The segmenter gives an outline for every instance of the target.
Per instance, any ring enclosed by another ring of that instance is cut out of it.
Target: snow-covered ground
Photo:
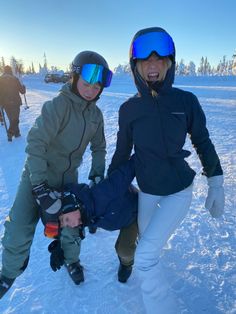
[[[236,230],[235,226],[236,214],[236,77],[187,78],[180,77],[176,79],[176,86],[194,92],[199,98],[207,117],[209,131],[222,163],[225,175],[226,204],[224,217],[215,221],[204,208],[204,203],[207,190],[206,179],[202,177],[200,163],[189,141],[185,144],[193,153],[188,159],[190,163],[197,173],[195,181],[193,202],[189,213],[180,227],[173,236],[164,250],[161,260],[162,270],[166,277],[181,305],[183,314],[192,313],[222,314],[236,313]],[[39,223],[32,248],[29,265],[25,272],[17,279],[11,289],[0,302],[0,313],[8,314],[12,313],[21,314],[32,313],[37,314],[72,313],[85,314],[144,314],[139,286],[139,282],[134,268],[133,274],[126,284],[122,284],[117,281],[117,274],[118,262],[114,248],[117,232],[109,232],[99,229],[95,235],[88,234],[82,244],[81,260],[85,271],[85,282],[79,286],[75,286],[63,268],[55,273],[50,270],[47,248],[50,241],[43,236],[43,226]],[[57,84],[45,84],[41,78],[33,77],[26,77],[22,79],[27,87],[27,99],[30,109],[25,110],[22,105],[21,114],[21,138],[14,139],[12,143],[7,142],[4,128],[0,125],[0,236],[4,231],[4,221],[14,199],[22,168],[26,156],[24,152],[27,133],[41,109],[43,102],[55,96],[61,85]],[[122,102],[135,92],[135,88],[130,77],[113,78],[112,86],[105,90],[99,102],[99,106],[104,113],[107,144],[107,166],[108,166],[115,148],[118,109]],[[90,156],[89,151],[85,154],[83,166],[80,171],[80,182],[88,182],[87,177],[90,166]]]

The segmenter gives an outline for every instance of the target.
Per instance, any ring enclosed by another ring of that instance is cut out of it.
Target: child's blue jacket
[[[70,184],[66,186],[66,189],[70,190],[84,206],[84,212],[82,220],[86,220],[85,224],[100,227],[106,230],[117,230],[126,227],[132,223],[137,219],[138,197],[138,190],[131,184],[135,174],[133,157],[130,160],[122,165],[111,173],[106,178],[90,188],[87,184]]]

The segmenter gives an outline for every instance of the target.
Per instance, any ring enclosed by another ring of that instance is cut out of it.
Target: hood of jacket
[[[147,83],[141,76],[138,72],[136,65],[136,61],[132,59],[131,52],[130,53],[130,65],[133,76],[134,77],[134,81],[139,93],[143,96],[150,94],[152,90],[154,90],[158,93],[164,92],[171,88],[174,82],[175,74],[175,51],[174,53],[174,57],[172,60],[172,64],[168,71],[167,72],[166,76],[163,82],[158,82],[154,84],[153,84],[151,88]],[[135,39],[144,34],[152,32],[163,32],[167,33],[165,30],[159,27],[151,27],[153,28],[148,28],[141,30],[135,34],[135,35],[131,43],[131,47]]]

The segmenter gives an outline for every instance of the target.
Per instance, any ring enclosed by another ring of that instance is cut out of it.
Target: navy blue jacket
[[[91,225],[100,227],[106,230],[117,230],[126,227],[135,221],[137,217],[138,197],[138,191],[131,183],[135,176],[134,169],[134,161],[133,158],[115,170],[107,177],[96,185],[92,186],[91,188],[86,184],[67,184],[66,189],[71,191],[82,204],[84,208],[84,212],[82,216],[82,220],[85,225]]]
[[[131,152],[133,148],[135,152],[135,173],[138,184],[141,190],[146,193],[156,195],[169,195],[180,191],[189,186],[192,182],[196,173],[188,164],[185,159],[192,153],[183,149],[187,135],[189,134],[192,143],[199,157],[203,167],[203,174],[209,177],[223,174],[221,167],[220,162],[210,138],[206,125],[206,119],[203,111],[196,96],[189,92],[172,87],[175,69],[175,63],[173,62],[171,67],[167,72],[164,82],[154,85],[151,87],[141,78],[134,63],[131,62],[131,66],[138,91],[137,95],[129,99],[120,107],[119,114],[119,127],[116,148],[111,164],[108,170],[108,174],[130,158]],[[154,89],[157,93],[152,93]]]

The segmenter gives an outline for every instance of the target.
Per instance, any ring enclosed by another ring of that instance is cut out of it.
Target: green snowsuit
[[[15,200],[5,224],[5,232],[2,242],[4,247],[2,257],[2,274],[9,278],[14,278],[20,275],[25,268],[28,260],[36,226],[39,219],[38,208],[32,193],[32,186],[39,184],[47,180],[50,187],[61,188],[64,184],[72,182],[78,182],[78,174],[77,169],[81,164],[83,155],[89,143],[92,153],[92,163],[89,175],[89,179],[98,176],[103,176],[105,168],[105,147],[104,126],[102,113],[95,102],[88,102],[71,92],[70,87],[70,83],[63,86],[58,96],[43,105],[41,115],[36,119],[35,123],[29,132],[27,139],[28,144],[26,148],[27,158]],[[62,247],[64,251],[66,263],[72,263],[77,261],[80,251],[80,244],[78,228],[68,228],[63,228],[61,236]]]

